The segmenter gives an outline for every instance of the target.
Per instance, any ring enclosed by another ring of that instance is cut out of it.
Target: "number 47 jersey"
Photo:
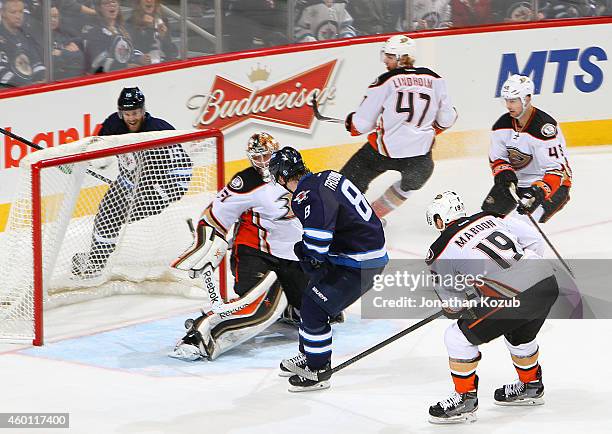
[[[535,252],[541,249],[542,239],[532,226],[518,219],[509,219],[487,212],[482,212],[471,216],[461,218],[446,228],[432,245],[428,253],[426,261],[432,272],[441,276],[441,281],[449,281],[453,276],[462,275],[478,279],[484,284],[476,286],[484,296],[501,297],[513,297],[553,274],[553,270],[550,264]],[[448,286],[447,291],[453,291]]]
[[[376,81],[370,85],[364,99],[353,117],[353,125],[361,134],[377,129],[367,137],[369,142],[381,155],[393,158],[403,158],[428,154],[433,144],[436,130],[443,130],[451,127],[455,122],[457,115],[447,91],[445,80],[428,68],[398,68],[385,73],[378,77]]]
[[[293,195],[292,208],[295,214],[302,223],[304,247],[309,250],[325,257],[334,264],[357,268],[376,268],[386,265],[388,261],[382,224],[359,189],[349,180],[339,173],[332,171],[325,171],[315,174],[310,174],[301,179]]]

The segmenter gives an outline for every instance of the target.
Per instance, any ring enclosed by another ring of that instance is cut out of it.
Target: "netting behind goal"
[[[15,340],[33,340],[34,344],[42,344],[42,305],[49,307],[111,295],[149,292],[182,295],[201,298],[205,296],[199,282],[169,268],[169,264],[193,242],[192,234],[188,223],[190,219],[197,223],[200,214],[223,184],[223,136],[216,130],[198,131],[165,131],[87,138],[68,144],[32,153],[21,161],[17,195],[12,204],[6,231],[0,234],[0,337]]]

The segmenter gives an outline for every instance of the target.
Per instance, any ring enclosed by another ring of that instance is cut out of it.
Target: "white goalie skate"
[[[178,341],[174,349],[168,355],[169,357],[186,361],[193,361],[205,359],[210,360],[214,350],[214,342],[209,332],[205,338],[200,330],[197,328],[207,323],[205,314],[195,320],[191,319],[185,320],[185,326],[188,330],[186,335]],[[207,328],[203,327],[205,333]]]

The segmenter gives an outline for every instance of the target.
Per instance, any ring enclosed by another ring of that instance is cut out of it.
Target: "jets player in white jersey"
[[[513,75],[502,85],[501,94],[508,112],[501,116],[493,126],[489,156],[495,184],[483,203],[482,209],[507,214],[516,207],[516,202],[508,191],[511,186],[517,189],[524,207],[519,207],[518,212],[529,212],[538,222],[545,222],[568,202],[571,183],[571,171],[568,161],[565,140],[559,126],[554,118],[532,105],[532,96],[534,92],[534,84],[528,76]]]
[[[444,339],[449,357],[449,365],[455,390],[449,397],[430,407],[429,411],[431,423],[455,423],[475,420],[475,413],[478,407],[476,369],[481,357],[478,346],[503,335],[519,379],[515,382],[498,388],[494,393],[494,403],[501,405],[535,405],[543,403],[542,371],[538,361],[539,350],[536,337],[559,293],[559,289],[551,265],[534,252],[541,241],[534,228],[526,222],[515,219],[509,222],[490,212],[483,212],[467,217],[463,202],[455,192],[448,191],[436,196],[427,209],[426,215],[428,224],[442,232],[431,247],[426,260],[432,273],[439,276],[435,289],[447,315],[459,319],[446,330]],[[464,291],[456,290],[450,283],[456,275],[463,278],[471,277],[475,299],[469,299]]]
[[[180,340],[171,356],[189,360],[204,358],[211,360],[262,331],[279,318],[286,308],[290,315],[300,308],[302,292],[308,281],[293,250],[294,244],[302,239],[302,226],[291,210],[291,194],[280,185],[270,180],[269,161],[272,154],[280,145],[270,134],[263,132],[255,134],[248,141],[247,154],[252,166],[235,175],[227,186],[219,192],[216,198],[204,211],[196,229],[196,238],[193,245],[171,265],[178,269],[188,271],[191,277],[203,276],[213,303],[213,312],[185,322],[189,329],[186,336]],[[226,240],[230,227],[235,224],[230,267],[234,276],[234,292],[241,298],[228,304],[222,302],[212,279],[212,270],[219,265],[228,247]]]
[[[416,55],[416,44],[409,36],[397,35],[388,39],[384,45],[381,54],[388,71],[377,78],[369,87],[360,107],[346,117],[345,127],[353,136],[368,133],[368,141],[345,165],[340,172],[352,181],[360,191],[366,192],[372,180],[382,173],[391,170],[401,172],[401,180],[389,187],[382,196],[371,204],[378,217],[383,217],[403,203],[413,191],[421,188],[433,173],[434,166],[431,151],[436,135],[454,125],[457,115],[447,91],[444,79],[428,68],[414,66]]]

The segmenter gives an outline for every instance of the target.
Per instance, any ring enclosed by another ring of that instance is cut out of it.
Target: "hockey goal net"
[[[117,294],[152,293],[185,295],[190,297],[205,298],[201,283],[169,267],[170,263],[193,242],[189,221],[197,222],[200,214],[224,183],[223,134],[217,130],[195,131],[159,131],[116,136],[88,137],[72,143],[35,152],[20,161],[19,181],[6,228],[0,239],[0,338],[15,341],[32,341],[35,346],[43,344],[43,306],[47,308]],[[225,288],[225,270],[221,269],[219,284],[223,295]]]

